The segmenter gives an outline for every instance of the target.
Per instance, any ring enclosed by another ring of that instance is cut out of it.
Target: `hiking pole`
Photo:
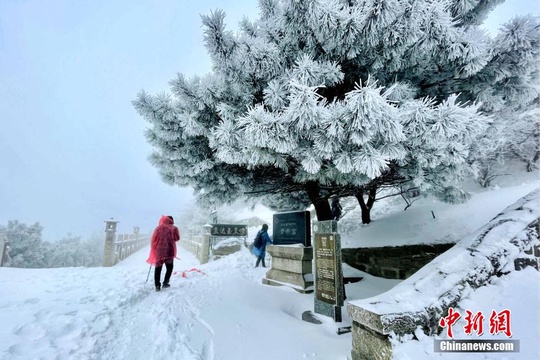
[[[149,276],[152,265],[150,265],[149,270],[147,276],[146,283],[148,280]]]

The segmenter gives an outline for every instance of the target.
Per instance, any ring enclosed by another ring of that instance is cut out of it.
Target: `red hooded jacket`
[[[180,238],[180,234],[178,228],[172,224],[175,223],[167,216],[163,215],[159,221],[159,224],[154,231],[151,240],[150,254],[146,262],[155,266],[157,262],[164,260],[176,258],[176,243]]]

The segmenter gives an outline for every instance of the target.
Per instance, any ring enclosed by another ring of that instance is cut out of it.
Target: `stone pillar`
[[[4,264],[4,260],[6,256],[6,252],[7,244],[6,236],[4,234],[0,234],[0,266],[1,268]]]
[[[315,292],[314,307],[315,313],[331,317],[337,322],[342,322],[342,317],[341,308],[344,304],[345,294],[343,278],[341,247],[340,234],[337,233],[337,222],[333,220],[328,221],[321,221],[314,224],[315,239],[314,244],[315,268]]]
[[[140,246],[139,235],[139,227],[134,227],[133,231],[134,237],[135,249],[138,250],[143,246]]]
[[[212,225],[207,224],[203,226],[203,231],[200,257],[199,259],[202,265],[203,264],[208,263],[209,259],[210,245],[210,240]]]
[[[392,346],[387,335],[384,335],[377,331],[372,330],[368,327],[361,324],[356,321],[353,321],[352,332],[352,347],[351,354],[352,360],[392,360],[393,356]]]
[[[391,343],[388,336],[389,330],[384,328],[382,315],[353,304],[349,303],[347,309],[352,321],[352,341],[351,360],[392,360],[393,356],[393,351]],[[397,319],[396,324],[408,324],[409,326],[416,327],[415,322],[408,318],[405,320],[402,316],[407,314],[395,313]]]
[[[111,217],[111,220],[106,221],[106,227],[105,231],[106,235],[105,240],[103,258],[103,265],[101,266],[108,267],[113,266],[115,262],[115,246],[116,228],[118,221],[114,221]]]
[[[262,283],[267,285],[288,286],[301,293],[313,293],[313,277],[312,270],[313,248],[304,246],[300,245],[268,245],[267,250],[272,257],[271,269],[266,273],[265,278],[262,279]]]

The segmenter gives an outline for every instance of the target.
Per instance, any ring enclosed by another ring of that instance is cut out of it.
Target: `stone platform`
[[[275,286],[288,286],[301,293],[312,293],[314,290],[314,286],[312,266],[313,254],[313,248],[295,244],[296,245],[271,245],[267,247],[267,251],[272,257],[272,265],[270,269],[262,280],[263,284]]]

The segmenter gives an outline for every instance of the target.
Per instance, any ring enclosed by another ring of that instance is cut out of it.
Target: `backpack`
[[[254,240],[253,245],[254,247],[259,248],[262,246],[263,239],[262,238],[262,233],[263,232],[259,231],[256,236]]]

